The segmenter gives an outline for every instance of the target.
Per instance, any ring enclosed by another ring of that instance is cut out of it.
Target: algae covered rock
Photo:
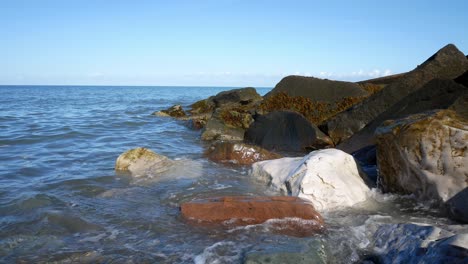
[[[186,116],[186,114],[181,105],[175,105],[165,110],[157,111],[153,113],[153,115],[160,116],[168,116],[177,118],[181,118]]]
[[[211,160],[215,162],[232,164],[241,165],[249,165],[255,162],[260,161],[281,158],[279,154],[274,153],[257,146],[247,144],[238,142],[216,142],[211,145],[205,153],[205,155]]]
[[[148,173],[160,173],[165,171],[169,169],[173,162],[173,161],[164,156],[157,154],[150,150],[146,148],[139,147],[125,152],[117,158],[115,166],[115,170],[120,171],[129,171],[132,175],[139,176]]]
[[[365,96],[369,93],[359,85],[355,83],[350,82],[336,81],[312,77],[296,76],[288,76],[282,79],[275,87],[272,91],[264,96],[267,98],[281,92],[285,92],[290,96],[301,96],[306,98],[310,98],[314,102],[318,101],[330,103],[335,103],[341,100],[345,97],[358,97]]]
[[[380,172],[379,181],[383,190],[387,192],[410,193],[421,199],[434,199],[442,202],[446,202],[460,192],[468,187],[468,120],[452,110],[434,110],[400,119],[387,121],[376,130],[377,142],[377,160]]]

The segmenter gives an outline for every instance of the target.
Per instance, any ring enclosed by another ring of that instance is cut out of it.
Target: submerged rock
[[[181,105],[175,105],[165,110],[157,111],[153,113],[153,115],[160,116],[165,116],[169,117],[181,118],[186,116],[186,114]]]
[[[260,161],[281,158],[280,155],[266,150],[260,147],[246,144],[245,143],[227,142],[214,142],[204,154],[211,160],[215,162],[224,163],[243,165],[249,165],[255,162]]]
[[[410,116],[402,119],[386,121],[376,132],[377,140],[377,159],[380,172],[378,177],[384,192],[411,193],[422,199],[435,199],[442,202],[446,202],[460,192],[468,187],[468,120],[458,115],[452,110],[438,110]]]
[[[327,149],[312,152],[303,158],[285,158],[267,161],[258,162],[253,164],[251,175],[266,182],[273,188],[279,190],[283,193],[299,197],[311,201],[319,212],[351,206],[366,200],[369,188],[364,182],[359,173],[358,166],[352,156],[342,151],[335,149]]]
[[[388,85],[381,91],[371,96],[350,109],[339,114],[332,118],[327,124],[328,130],[328,134],[336,144],[342,142],[367,125],[379,115],[391,107],[409,94],[423,87],[426,83],[435,78],[446,79],[453,79],[459,76],[463,73],[468,70],[468,61],[463,53],[458,50],[452,43],[441,49],[422,64],[415,69],[401,77],[395,82]]]
[[[378,257],[379,263],[467,263],[468,259],[468,233],[464,232],[460,234],[456,234],[450,231],[442,229],[438,227],[416,224],[387,224],[382,226],[375,232],[373,245]]]
[[[329,147],[333,144],[329,138],[314,125],[298,113],[287,111],[276,111],[263,116],[259,116],[246,132],[245,137],[246,142],[255,144],[270,150],[297,151],[307,151]]]
[[[163,172],[169,169],[173,162],[173,161],[164,156],[157,154],[150,150],[146,148],[139,147],[125,152],[117,158],[115,166],[115,170],[120,171],[128,171],[133,175],[138,176],[149,173],[154,174]]]
[[[327,258],[324,246],[321,241],[316,240],[309,242],[309,246],[304,249],[295,251],[275,251],[269,250],[253,251],[246,253],[244,264],[285,264],[289,263],[300,264],[308,264],[312,263],[317,264],[321,264],[330,263]]]
[[[276,221],[272,224],[277,226],[277,230],[289,233],[296,236],[307,236],[322,231],[324,227],[323,217],[316,211],[311,203],[296,197],[281,196],[265,197],[233,196],[228,197],[212,198],[194,201],[181,204],[181,215],[187,219],[203,223],[214,224],[225,224],[237,226],[260,224],[273,219],[283,219],[283,221]],[[296,219],[309,220],[311,221],[299,221]]]

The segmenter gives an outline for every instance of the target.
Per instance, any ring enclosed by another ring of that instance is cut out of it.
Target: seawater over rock
[[[259,161],[275,159],[281,158],[281,155],[271,152],[260,147],[243,143],[235,142],[215,142],[205,151],[205,155],[211,160],[215,162],[232,164],[243,165],[249,165],[255,162]]]
[[[223,224],[237,226],[260,224],[269,220],[278,219],[277,221],[270,222],[276,230],[286,234],[290,234],[296,236],[306,236],[320,232],[324,229],[324,224],[323,219],[319,213],[315,211],[314,206],[308,201],[295,197],[284,196],[262,197],[236,196],[229,196],[227,197],[203,199],[181,204],[181,213],[187,219],[203,223],[214,224]],[[298,221],[296,219],[305,220],[310,222]]]
[[[402,119],[386,121],[377,131],[377,159],[380,171],[379,180],[383,190],[387,192],[409,193],[414,194],[421,199],[434,199],[445,203],[451,198],[468,187],[468,120],[458,115],[453,110],[438,110],[410,116]],[[468,218],[463,220],[468,222]]]
[[[139,147],[125,152],[118,157],[115,166],[115,170],[118,171],[130,173],[140,183],[150,183],[156,180],[171,179],[194,178],[199,177],[202,172],[202,165],[198,162],[191,160],[180,159],[178,160],[172,160],[162,155],[160,155],[146,148]]]
[[[383,263],[467,263],[468,259],[468,234],[466,228],[458,226],[453,226],[452,229],[456,229],[457,234],[450,231],[442,229],[438,227],[418,224],[389,224],[381,226],[375,233],[373,245],[376,252],[378,252],[378,259]]]
[[[116,161],[115,168],[118,171],[127,171],[136,176],[140,176],[149,173],[154,174],[163,172],[168,170],[173,163],[173,161],[164,156],[157,154],[150,150],[146,148],[139,147],[131,150],[127,151],[119,156]]]
[[[366,200],[369,188],[364,182],[359,173],[358,166],[352,156],[342,151],[335,149],[326,149],[312,152],[303,158],[285,158],[268,161],[257,162],[253,164],[251,175],[262,180],[267,182],[272,188],[279,190],[283,193],[288,194],[306,199],[312,202],[318,211],[323,211],[336,209],[355,205]]]

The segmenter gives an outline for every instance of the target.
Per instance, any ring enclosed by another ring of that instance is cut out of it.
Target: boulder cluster
[[[369,188],[377,186],[382,192],[410,194],[422,201],[432,201],[439,205],[441,211],[459,223],[468,223],[468,58],[453,45],[449,43],[420,65],[410,72],[354,83],[299,76],[289,76],[280,81],[272,91],[262,97],[252,87],[227,91],[189,105],[185,112],[180,104],[154,113],[159,116],[169,116],[189,122],[191,128],[201,129],[201,140],[213,142],[204,154],[211,160],[222,163],[252,166],[250,175],[264,182],[281,195],[299,197],[321,213],[343,207],[355,206],[368,198]],[[254,212],[269,210],[270,203],[257,203],[256,197],[248,201],[244,198],[214,198],[182,205],[182,213],[189,218],[204,219],[189,212],[196,211],[197,215],[204,210],[226,210],[239,213],[236,218],[256,218]],[[375,168],[377,179],[364,168],[369,166]],[[283,203],[289,201],[285,198],[276,198]],[[166,161],[151,157],[162,164]],[[288,213],[287,217],[302,217]],[[261,221],[267,220],[262,216]]]

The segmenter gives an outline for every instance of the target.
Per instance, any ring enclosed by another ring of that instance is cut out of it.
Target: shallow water
[[[210,228],[187,224],[180,216],[178,206],[182,202],[198,198],[226,195],[276,195],[262,183],[249,177],[248,167],[227,167],[209,162],[201,155],[207,144],[200,141],[200,132],[188,129],[184,121],[152,116],[152,112],[177,104],[186,105],[231,88],[181,87],[120,87],[0,86],[0,200],[0,262],[63,262],[194,263],[241,263],[250,252],[300,252],[324,259],[330,263],[356,263],[372,252],[370,238],[374,229],[381,223],[420,222],[442,225],[451,223],[429,206],[418,204],[409,197],[383,195],[374,190],[370,200],[359,208],[324,214],[328,229],[327,233],[307,238],[298,238],[272,233],[270,224],[231,229]],[[114,172],[114,161],[123,151],[139,146],[147,147],[162,155],[178,160],[176,168],[162,175],[135,178]],[[257,90],[263,95],[270,90],[266,88]]]

